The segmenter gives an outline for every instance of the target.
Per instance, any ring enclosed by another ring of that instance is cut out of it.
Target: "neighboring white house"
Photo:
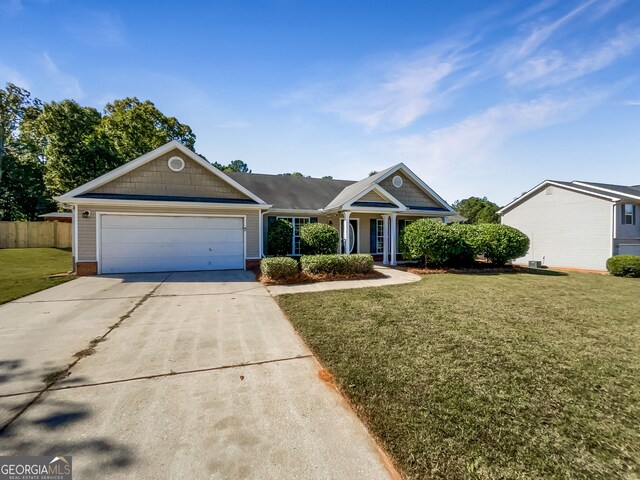
[[[569,182],[546,180],[502,208],[499,212],[502,223],[516,228],[528,235],[531,241],[527,255],[514,263],[525,263],[530,260],[542,261],[545,266],[606,270],[606,260],[613,255],[624,254],[640,255],[640,185],[626,186],[577,181]]]

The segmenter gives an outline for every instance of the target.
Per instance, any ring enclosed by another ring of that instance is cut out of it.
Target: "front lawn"
[[[557,276],[521,274],[491,275],[447,274],[426,276],[417,284],[277,296],[279,304],[325,366],[334,374],[337,383],[374,435],[380,440],[406,478],[586,478],[638,478],[640,470],[640,280],[579,273]]]
[[[0,304],[4,303],[64,282],[74,277],[48,278],[49,275],[68,272],[72,268],[70,251],[51,248],[22,248],[20,249],[0,249]]]

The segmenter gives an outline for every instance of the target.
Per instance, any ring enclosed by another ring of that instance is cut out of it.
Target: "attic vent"
[[[550,187],[547,187],[545,191],[546,195],[552,195],[553,193],[553,187],[549,186]]]
[[[403,183],[403,178],[397,175],[393,177],[392,182],[393,186],[397,188],[398,188],[402,187]]]
[[[183,159],[177,156],[173,156],[175,157],[171,157],[168,161],[168,165],[169,169],[175,172],[179,172],[184,169],[185,165],[185,163]]]

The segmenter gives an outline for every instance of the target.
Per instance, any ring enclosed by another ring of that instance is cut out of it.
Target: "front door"
[[[343,253],[357,253],[358,239],[358,220],[349,220],[349,245],[346,245],[346,234],[345,221],[344,218],[341,222],[342,230],[342,235]]]

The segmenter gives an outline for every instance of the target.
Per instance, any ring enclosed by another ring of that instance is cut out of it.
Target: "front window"
[[[384,219],[377,219],[376,228],[376,253],[380,254],[384,252]]]
[[[301,254],[301,244],[300,233],[301,227],[305,224],[310,223],[310,217],[278,217],[278,219],[282,219],[288,221],[292,224],[292,244],[291,249],[289,255],[293,255],[296,256]]]
[[[622,225],[635,225],[636,222],[635,205],[631,204],[622,204]]]

